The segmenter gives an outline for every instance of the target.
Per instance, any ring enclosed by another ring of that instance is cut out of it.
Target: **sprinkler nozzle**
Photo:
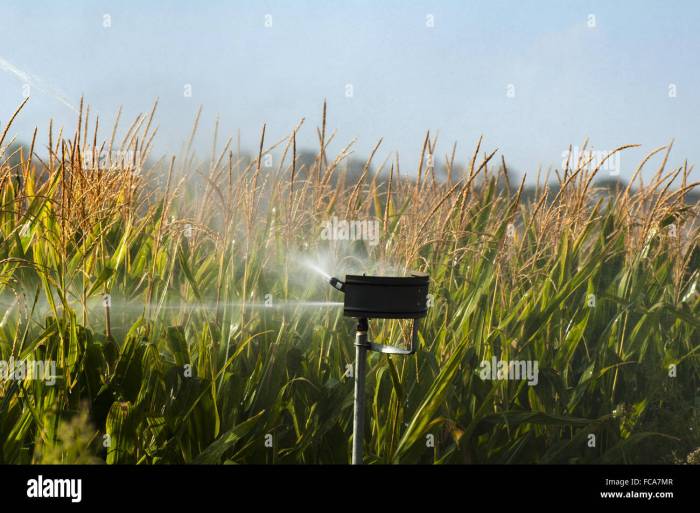
[[[329,280],[330,285],[338,290],[342,292],[344,292],[345,283],[334,277],[331,277]]]

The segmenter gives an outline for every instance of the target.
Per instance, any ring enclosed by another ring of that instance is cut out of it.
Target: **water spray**
[[[344,294],[344,316],[357,319],[355,343],[356,354],[355,371],[352,459],[352,465],[363,464],[363,445],[365,402],[366,359],[368,351],[407,356],[416,353],[418,345],[418,320],[427,314],[427,300],[429,285],[429,275],[422,273],[413,273],[407,277],[391,277],[356,275],[346,275],[345,282],[333,277],[328,277],[329,284]],[[369,319],[412,319],[411,339],[408,348],[374,343],[369,340]]]

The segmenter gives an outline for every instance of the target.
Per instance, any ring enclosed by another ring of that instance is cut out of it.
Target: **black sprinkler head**
[[[335,278],[330,278],[330,284],[345,293],[344,308],[344,315],[348,317],[361,318],[408,319],[416,319],[424,317],[427,313],[427,299],[429,284],[429,275],[422,273],[413,273],[408,277],[393,277],[354,275],[347,275],[344,283]]]

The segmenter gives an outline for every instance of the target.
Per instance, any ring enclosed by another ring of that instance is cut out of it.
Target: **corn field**
[[[418,353],[409,357],[369,353],[365,458],[367,463],[691,463],[700,445],[700,264],[698,208],[685,199],[695,189],[690,166],[669,168],[670,143],[648,153],[627,186],[603,193],[594,181],[599,170],[581,159],[537,182],[534,195],[523,194],[527,183],[509,174],[505,161],[480,140],[461,166],[453,148],[445,157],[445,176],[436,172],[437,139],[426,135],[420,161],[410,166],[396,158],[377,164],[375,147],[358,178],[346,173],[351,145],[332,156],[327,149],[335,136],[327,127],[325,105],[313,164],[300,163],[296,143],[297,125],[285,139],[269,142],[263,127],[256,156],[245,156],[231,138],[220,145],[215,129],[210,157],[198,162],[189,140],[180,156],[151,160],[156,108],[127,127],[104,129],[83,105],[71,135],[49,125],[47,146],[38,148],[36,131],[29,152],[9,153],[11,118],[0,129],[0,361],[55,363],[55,381],[28,376],[0,381],[0,463],[96,463],[119,464],[225,463],[349,463],[352,429],[354,324],[335,304],[343,298],[302,263],[311,260],[342,279],[344,272],[428,272],[431,278],[429,315],[420,322]],[[325,222],[332,218],[378,222],[379,242],[326,240],[318,236]],[[480,365],[491,359],[537,361],[540,376],[535,387],[522,380],[482,379]],[[371,338],[398,346],[407,338],[407,326],[396,320],[372,324]],[[641,178],[652,160],[659,161],[646,184]]]

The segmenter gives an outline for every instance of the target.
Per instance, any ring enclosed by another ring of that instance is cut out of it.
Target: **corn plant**
[[[340,300],[322,279],[301,270],[300,260],[321,255],[336,267],[328,271],[421,270],[431,275],[431,309],[421,325],[419,353],[409,358],[372,353],[368,363],[368,416],[364,450],[369,463],[560,463],[679,462],[700,446],[700,291],[698,210],[685,199],[695,188],[689,167],[667,170],[670,145],[652,151],[627,185],[603,194],[594,181],[599,169],[580,159],[527,197],[525,181],[513,184],[504,161],[496,165],[493,152],[480,157],[482,140],[465,166],[448,157],[443,177],[425,155],[435,155],[437,140],[427,135],[417,169],[403,173],[397,160],[374,169],[375,148],[358,177],[348,174],[350,146],[329,157],[325,108],[314,162],[301,162],[296,145],[297,128],[284,140],[268,143],[263,128],[257,155],[245,156],[228,141],[202,163],[193,156],[191,140],[181,156],[152,161],[155,110],[136,119],[120,143],[113,134],[103,142],[83,107],[72,139],[48,130],[48,156],[41,159],[33,146],[15,156],[2,149],[16,112],[0,136],[0,361],[53,362],[56,382],[28,377],[0,381],[0,463],[348,463],[351,451],[353,323],[331,304]],[[377,220],[382,230],[379,244],[322,240],[318,232],[330,217]],[[482,365],[491,360],[538,362],[537,385],[522,380],[484,379]],[[404,325],[386,320],[371,337],[398,345],[406,336]],[[643,167],[658,153],[664,159],[648,184],[639,179]],[[280,157],[273,168],[262,164],[273,152]]]

